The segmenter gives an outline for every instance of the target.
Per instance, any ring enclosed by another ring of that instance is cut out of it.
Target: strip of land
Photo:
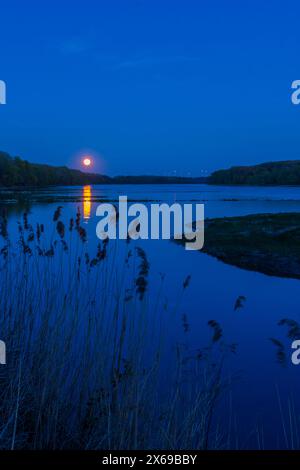
[[[293,160],[289,161],[270,162],[249,166],[237,166],[225,169],[215,171],[208,179],[208,184],[221,185],[255,185],[259,186],[278,185],[300,185],[300,160]]]
[[[157,175],[122,176],[110,177],[106,175],[85,172],[75,169],[71,169],[65,166],[60,167],[43,164],[31,163],[18,157],[12,157],[8,154],[4,152],[0,152],[0,187],[33,187],[56,186],[86,185],[89,184],[194,184],[205,183],[207,178],[199,177],[155,176]]]
[[[258,214],[239,217],[227,217],[215,219],[209,219],[205,221],[205,241],[202,251],[228,264],[249,270],[255,271],[274,276],[300,279],[300,213],[280,213],[278,214]],[[179,244],[184,244],[184,240],[176,240]]]

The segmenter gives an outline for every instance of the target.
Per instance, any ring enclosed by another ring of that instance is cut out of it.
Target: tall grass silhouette
[[[150,302],[148,290],[150,266],[145,251],[126,242],[126,255],[121,257],[116,244],[106,241],[99,243],[95,253],[90,253],[86,231],[83,227],[81,214],[78,209],[74,219],[62,221],[62,208],[58,207],[48,227],[41,224],[32,225],[26,212],[18,225],[18,238],[11,241],[5,214],[1,217],[0,228],[1,243],[0,256],[0,333],[7,346],[7,365],[0,367],[0,449],[146,449],[150,448],[179,449],[203,449],[224,447],[229,440],[216,424],[217,404],[227,385],[222,378],[222,365],[225,353],[221,340],[221,327],[215,322],[209,324],[215,332],[211,344],[200,352],[191,352],[186,342],[169,344],[165,328],[166,323],[177,321],[176,311],[167,312],[163,290],[163,277],[154,301]],[[188,316],[179,317],[179,324],[184,317],[183,336],[188,336]],[[187,290],[190,278],[177,288],[183,293]]]

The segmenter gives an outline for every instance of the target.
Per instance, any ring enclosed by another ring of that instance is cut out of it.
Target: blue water
[[[224,336],[228,342],[238,343],[237,353],[230,358],[227,373],[238,374],[238,379],[232,389],[230,398],[233,411],[234,431],[238,447],[258,447],[258,434],[263,447],[282,447],[286,445],[282,426],[283,418],[288,426],[289,414],[289,399],[300,412],[299,386],[300,368],[290,363],[290,342],[286,340],[285,330],[277,325],[280,319],[289,317],[300,322],[300,281],[268,276],[227,265],[203,253],[187,251],[171,242],[145,240],[136,242],[146,250],[151,265],[150,290],[154,292],[160,278],[159,272],[165,274],[165,295],[171,308],[178,302],[177,293],[187,275],[191,275],[191,282],[181,302],[177,321],[169,325],[165,333],[173,337],[182,336],[181,315],[186,313],[190,326],[188,336],[192,348],[197,349],[206,345],[212,335],[206,323],[211,319],[217,320],[223,328]],[[89,237],[89,248],[97,245],[96,230],[97,219],[95,213],[98,203],[92,200],[99,198],[108,201],[118,199],[119,195],[127,195],[130,200],[140,201],[191,202],[203,202],[205,206],[205,217],[233,216],[259,213],[300,212],[300,187],[221,187],[202,185],[131,185],[113,186],[99,185],[91,187],[91,192],[84,191],[82,187],[56,188],[35,191],[29,198],[30,220],[50,224],[53,212],[57,205],[62,205],[64,217],[74,216],[77,206],[81,207]],[[284,368],[277,364],[274,347],[270,341],[270,336],[285,341],[288,355],[288,366]],[[9,223],[11,232],[16,231],[18,202],[10,201]],[[233,305],[240,294],[247,298],[243,309],[234,312]],[[71,198],[71,202],[42,202],[46,196],[53,198],[60,196],[61,200]],[[281,401],[284,418],[280,413],[278,391]],[[84,201],[73,201],[84,196]]]

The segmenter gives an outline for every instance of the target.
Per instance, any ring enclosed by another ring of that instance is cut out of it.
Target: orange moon
[[[83,159],[83,165],[87,167],[88,167],[90,166],[92,162],[90,158],[87,157]]]

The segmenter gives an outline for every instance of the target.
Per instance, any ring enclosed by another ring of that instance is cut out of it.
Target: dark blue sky
[[[249,164],[263,161],[300,158],[300,108],[291,104],[290,82],[300,78],[300,2],[229,0],[176,0],[20,1],[1,2],[0,55],[0,78],[7,83],[7,106],[0,106],[0,149],[33,161],[76,166],[82,152],[89,151],[97,157],[95,169],[110,174],[187,174],[200,175],[202,171],[238,164]]]

